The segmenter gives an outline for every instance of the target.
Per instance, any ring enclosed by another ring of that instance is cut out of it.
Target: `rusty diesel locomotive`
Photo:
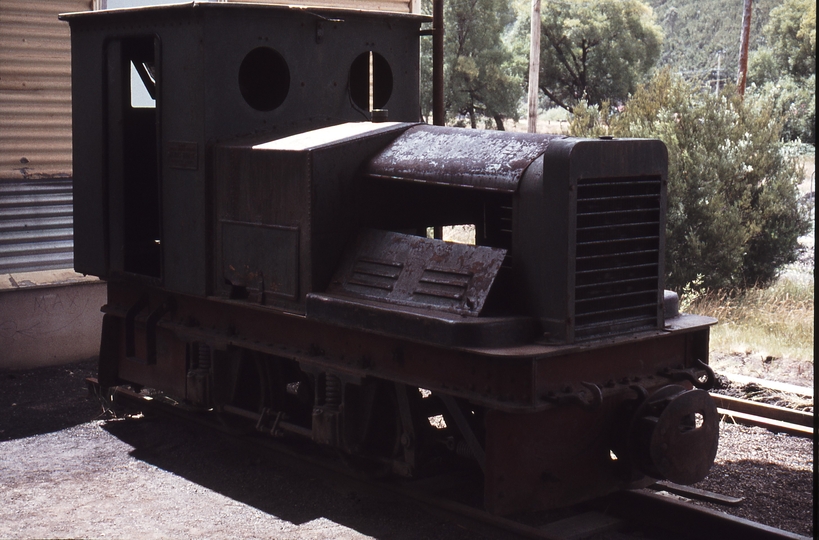
[[[457,468],[481,478],[485,508],[496,513],[560,506],[660,479],[689,484],[704,477],[714,460],[718,439],[716,410],[706,390],[714,379],[707,363],[710,319],[678,313],[675,295],[662,291],[667,155],[661,141],[594,139],[447,128],[419,123],[419,37],[424,16],[224,3],[192,4],[68,14],[72,37],[75,241],[75,269],[108,280],[99,363],[99,385],[156,389],[203,413],[277,437],[306,439],[341,450],[354,464],[398,475],[421,477]],[[463,224],[474,238],[464,244],[442,241],[441,230]]]

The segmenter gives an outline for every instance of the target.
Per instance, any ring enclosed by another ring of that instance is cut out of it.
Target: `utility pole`
[[[746,84],[748,56],[749,41],[752,6],[752,0],[745,0],[742,26],[740,42],[739,63],[739,67],[737,81],[737,91],[740,96],[744,96]]]
[[[715,92],[715,96],[719,95],[721,76],[721,57],[723,52],[722,48],[717,51],[718,60],[717,65],[717,69],[716,73],[717,75],[716,79]]]
[[[541,0],[532,0],[530,38],[529,88],[528,91],[528,126],[527,131],[530,133],[537,133],[537,123],[539,84],[540,46],[541,22]]]
[[[433,0],[433,75],[432,79],[433,89],[433,124],[443,126],[446,120],[444,96],[444,0]]]

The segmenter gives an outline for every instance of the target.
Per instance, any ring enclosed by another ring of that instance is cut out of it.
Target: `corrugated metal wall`
[[[8,273],[73,267],[73,229],[72,210],[70,37],[68,24],[57,19],[58,13],[89,10],[91,6],[90,0],[0,0],[0,273]]]
[[[9,273],[73,267],[73,248],[72,187],[70,178],[9,183],[0,181],[0,273]]]
[[[57,19],[58,13],[90,10],[90,0],[1,0],[0,5],[0,179],[25,180],[38,177],[71,176],[71,124],[70,37],[68,24]]]
[[[291,5],[304,5],[322,7],[341,7],[353,9],[384,11],[407,13],[420,13],[420,0],[235,0],[241,2],[264,3]]]

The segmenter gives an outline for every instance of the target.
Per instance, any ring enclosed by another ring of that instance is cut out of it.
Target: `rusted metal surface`
[[[636,327],[657,325],[657,293],[661,279],[659,264],[662,232],[660,228],[662,181],[657,177],[578,179],[575,275],[575,336],[598,335],[615,331],[618,326]]]
[[[374,177],[454,186],[467,188],[515,192],[522,173],[539,155],[543,154],[554,136],[441,127],[418,126],[409,130],[389,146],[367,165],[366,174]]]
[[[356,175],[363,157],[377,151],[411,125],[407,123],[345,123],[271,141],[225,143],[214,150],[216,217],[215,241],[218,266],[214,288],[219,296],[303,312],[306,294],[325,290],[339,263],[346,244],[354,233],[356,221],[354,198]],[[271,171],[275,171],[275,181],[271,181]]]
[[[719,420],[716,407],[707,392],[698,389],[690,390],[678,385],[668,385],[658,390],[640,403],[635,412],[627,433],[626,454],[618,457],[627,459],[633,467],[654,478],[667,479],[678,484],[692,484],[704,478],[713,464],[717,451],[719,432]]]
[[[608,457],[623,423],[622,405],[638,397],[631,388],[636,381],[651,391],[671,381],[659,375],[647,376],[652,368],[686,361],[686,351],[696,351],[696,343],[686,339],[693,330],[681,330],[673,341],[659,336],[652,340],[624,340],[618,355],[611,356],[611,347],[600,345],[579,356],[575,346],[558,347],[565,357],[556,356],[548,364],[541,357],[554,348],[543,345],[521,356],[494,349],[466,353],[318,322],[261,308],[251,309],[239,302],[220,302],[175,295],[176,310],[157,321],[155,337],[158,350],[171,357],[159,357],[155,366],[126,359],[122,348],[115,358],[107,358],[120,380],[134,381],[178,395],[186,395],[178,386],[184,376],[187,343],[205,342],[222,351],[241,350],[264,352],[270,360],[295,362],[308,373],[334,373],[344,381],[342,396],[367,380],[394,381],[466,400],[473,407],[486,407],[486,418],[475,439],[486,450],[487,508],[500,514],[528,507],[557,506],[630,485],[622,479],[626,458],[618,465]],[[352,415],[352,403],[338,409],[328,408],[323,401],[320,416],[302,427],[313,430],[313,440],[352,449],[347,432],[364,419],[357,415],[340,418],[341,409]],[[599,382],[604,393],[599,407],[590,408],[571,402],[557,403],[531,390],[581,378]],[[139,289],[111,282],[107,316],[125,317],[124,307],[140,299]],[[146,354],[149,346],[147,323],[136,318],[135,340],[137,357]],[[141,313],[151,313],[168,300],[161,291],[154,291]],[[613,373],[623,373],[631,369],[639,374],[609,388],[604,381]],[[408,474],[399,461],[389,466],[392,471]],[[469,448],[469,436],[452,448]],[[293,380],[284,378],[279,391],[283,393]],[[639,368],[651,356],[656,365]],[[268,427],[281,409],[274,409]],[[260,414],[255,405],[247,410]]]
[[[341,293],[399,305],[422,307],[476,317],[481,313],[489,291],[506,254],[506,250],[487,247],[448,243],[442,241],[384,231],[366,230],[360,233],[345,256],[328,289],[328,293]]]
[[[509,414],[494,410],[486,414],[487,435],[485,442],[487,470],[485,475],[484,506],[489,512],[505,515],[518,511],[565,506],[587,499],[591,493],[598,496],[630,486],[630,478],[609,457],[609,449],[604,441],[613,437],[615,417],[611,404],[593,411],[573,406],[530,414]]]
[[[595,140],[418,125],[418,15],[217,3],[196,3],[67,16],[73,32],[77,171],[78,268],[109,280],[100,361],[100,384],[147,386],[275,437],[300,437],[343,452],[379,472],[411,477],[454,467],[484,473],[485,508],[498,514],[561,506],[664,477],[684,483],[700,478],[711,464],[716,444],[713,403],[702,389],[715,379],[707,366],[710,318],[664,313],[663,272],[667,154],[660,140]],[[452,244],[426,235],[452,225],[469,226],[476,245]],[[149,107],[137,106],[129,93],[132,65],[153,101]],[[371,59],[372,93],[363,79]],[[375,116],[390,122],[361,122]]]
[[[531,408],[534,404],[530,381],[535,353],[526,358],[511,359],[503,356],[462,353],[420,343],[415,343],[344,328],[262,308],[249,309],[245,303],[229,301],[217,302],[190,297],[176,296],[177,310],[172,316],[167,316],[158,322],[157,338],[161,349],[166,330],[179,335],[173,340],[204,341],[221,350],[229,346],[249,348],[323,368],[330,368],[363,376],[377,373],[389,380],[399,380],[434,389],[448,389],[451,394],[511,408]],[[140,291],[126,285],[109,282],[109,301],[104,311],[119,324],[105,335],[117,335],[124,343],[124,320],[128,308],[140,298]],[[150,375],[155,368],[124,360],[125,352],[123,345],[104,355],[105,362],[140,367],[144,373],[135,379],[170,392],[161,382]],[[144,354],[145,337],[143,324],[138,318],[135,335],[136,357]],[[163,294],[156,292],[141,313],[147,314],[165,301]]]
[[[525,291],[517,300],[526,313],[539,318],[545,339],[572,342],[645,328],[661,328],[663,317],[663,277],[667,151],[662,142],[646,140],[586,140],[571,138],[552,139],[542,159],[532,164],[520,179],[516,204],[512,248],[515,278]]]
[[[233,345],[340,370],[361,376],[378,373],[380,377],[438,390],[507,411],[534,411],[554,408],[545,395],[551,389],[563,389],[573,381],[586,380],[596,382],[602,387],[604,404],[618,395],[635,398],[629,387],[637,382],[650,389],[668,384],[671,380],[654,374],[662,366],[686,362],[686,350],[695,350],[697,333],[686,329],[668,336],[625,336],[618,345],[598,343],[579,349],[573,346],[539,346],[458,350],[371,333],[362,328],[355,330],[261,307],[249,308],[245,303],[226,300],[219,301],[175,295],[176,311],[157,322],[157,337],[160,351],[163,331],[172,331],[179,339],[210,341],[213,347],[223,348]],[[109,301],[104,310],[117,322],[115,333],[122,337],[123,344],[104,356],[125,355],[124,322],[128,309],[140,299],[144,289],[121,283],[109,282]],[[166,293],[154,290],[147,305],[140,310],[135,332],[136,356],[144,355],[144,318],[166,301]],[[654,357],[654,365],[645,365],[645,357]]]
[[[506,351],[511,347],[528,345],[537,334],[536,322],[528,317],[470,317],[422,308],[408,307],[344,295],[335,295],[311,292],[306,298],[306,314],[309,319],[346,328],[365,329],[370,333],[448,347],[467,349],[494,348],[500,351]]]
[[[415,501],[429,509],[432,515],[458,522],[460,526],[480,534],[502,537],[511,533],[516,537],[555,540],[585,536],[614,529],[629,537],[636,535],[662,539],[663,535],[689,539],[767,538],[776,539],[801,539],[805,537],[711,510],[706,510],[675,498],[638,491],[604,497],[554,514],[517,515],[506,518],[481,510],[462,496],[480,489],[479,480],[465,470],[448,471],[436,476],[401,481],[391,478],[381,482],[354,474],[338,460],[323,460],[315,453],[305,452],[302,446],[288,446],[277,439],[258,437],[242,437],[242,445],[272,450],[281,456],[298,456],[298,463],[311,463],[322,475],[337,479],[344,479],[345,485],[354,486],[356,493],[370,493],[374,495],[396,494],[408,501]],[[232,433],[223,423],[215,423],[212,416],[191,413],[191,408],[161,395],[139,394],[124,388],[113,392],[114,401],[138,410],[174,415],[225,433]],[[658,481],[647,488],[677,493],[684,496],[730,506],[740,499]],[[261,415],[237,409],[236,415],[248,419],[248,426],[256,425]],[[93,378],[88,378],[89,394],[98,395],[102,390]],[[538,527],[532,526],[533,519],[538,519]],[[475,522],[463,522],[464,517]]]
[[[591,493],[598,495],[629,487],[633,481],[642,486],[646,478],[668,478],[690,484],[705,476],[715,458],[718,432],[718,418],[706,392],[675,387],[672,392],[665,387],[655,391],[634,411],[640,394],[623,392],[603,398],[601,407],[585,407],[576,403],[528,415],[509,414],[494,410],[487,414],[485,506],[493,512],[504,514],[525,508],[552,507],[584,500]],[[661,403],[657,416],[648,416],[646,410],[656,403]],[[694,428],[694,416],[701,413],[703,417],[702,425]],[[630,429],[624,415],[632,415]],[[621,443],[624,435],[629,441]]]

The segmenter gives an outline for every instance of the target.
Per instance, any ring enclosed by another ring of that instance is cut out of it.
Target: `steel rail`
[[[783,407],[712,393],[711,397],[716,402],[718,414],[722,415],[723,419],[730,419],[736,423],[747,425],[762,427],[775,432],[782,432],[801,437],[814,437],[815,415]]]
[[[663,491],[688,498],[728,506],[739,506],[745,499],[745,497],[733,497],[715,493],[688,486],[676,484],[668,481],[659,481],[646,488],[655,491]]]
[[[773,420],[776,420],[801,426],[810,427],[814,427],[814,414],[793,409],[724,395],[711,393],[711,396],[718,407],[726,410],[745,413]]]
[[[730,381],[739,385],[753,384],[765,389],[773,391],[786,393],[809,397],[814,397],[814,387],[808,387],[753,377],[725,372],[719,373]]]

